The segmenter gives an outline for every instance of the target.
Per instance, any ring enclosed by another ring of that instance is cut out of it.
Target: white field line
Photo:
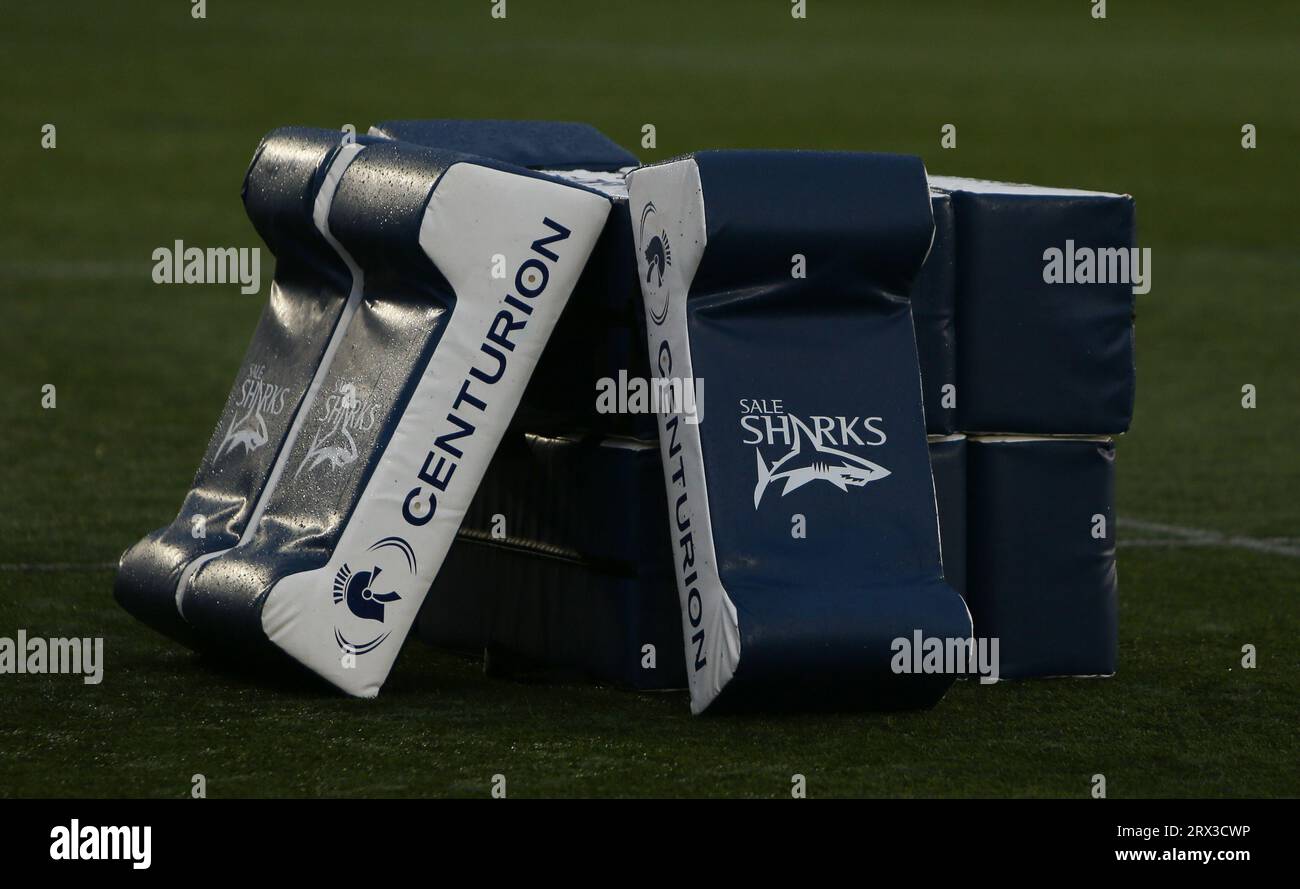
[[[83,281],[137,278],[144,281],[150,281],[151,263],[146,261],[136,262],[81,260],[71,260],[56,263],[42,262],[21,262],[0,264],[0,279],[12,281],[33,280],[52,280]]]
[[[1166,539],[1138,538],[1127,541],[1121,536],[1118,542],[1120,546],[1218,547],[1240,548],[1269,554],[1300,558],[1300,544],[1292,539],[1263,539],[1227,534],[1210,530],[1192,528],[1121,517],[1118,527],[1152,534],[1165,535]]]
[[[134,280],[152,287],[152,274],[155,263],[150,259],[142,261],[88,260],[72,260],[56,262],[20,262],[0,263],[0,281],[20,283],[43,281],[91,281]],[[229,281],[212,286],[226,287],[239,282]]]

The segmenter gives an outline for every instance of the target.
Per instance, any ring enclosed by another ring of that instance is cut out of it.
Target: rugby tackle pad
[[[256,523],[259,504],[276,482],[280,455],[293,438],[318,389],[321,370],[360,299],[359,281],[350,262],[329,234],[326,221],[338,178],[362,146],[344,142],[339,132],[292,127],[274,130],[262,140],[246,173],[242,197],[250,219],[277,261],[268,300],[213,436],[175,521],[149,535],[122,554],[115,582],[115,597],[140,620],[181,641],[191,642],[191,632],[178,610],[178,593],[192,569],[207,556],[234,547]]]
[[[931,187],[950,194],[954,221],[955,263],[957,410],[956,428],[964,432],[1051,435],[1119,434],[1128,430],[1132,421],[1136,381],[1134,316],[1136,295],[1150,287],[1149,250],[1137,250],[1135,239],[1135,204],[1129,195],[932,176]]]
[[[183,592],[182,611],[197,633],[213,647],[280,650],[350,695],[376,696],[440,566],[553,327],[589,257],[610,210],[609,199],[593,191],[499,162],[397,142],[378,142],[361,152],[339,180],[328,227],[364,274],[363,297],[321,384],[321,394],[285,462],[284,472],[250,540],[201,566]]]
[[[962,599],[943,581],[934,490],[926,437],[916,345],[907,295],[931,244],[934,227],[925,171],[919,158],[852,153],[716,151],[645,167],[629,175],[629,192],[652,367],[665,391],[703,389],[702,411],[683,401],[658,418],[692,710],[837,706],[891,709],[933,705],[953,682],[953,671],[898,656],[916,640],[968,640],[972,624]]]

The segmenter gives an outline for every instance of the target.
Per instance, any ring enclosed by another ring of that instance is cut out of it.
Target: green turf
[[[1154,288],[1138,304],[1139,397],[1134,431],[1119,443],[1120,515],[1260,538],[1300,537],[1300,397],[1294,168],[1300,137],[1300,22],[1289,3],[1114,3],[1098,23],[1083,2],[870,4],[810,0],[808,21],[791,21],[785,2],[623,4],[510,0],[507,21],[492,21],[483,2],[285,5],[213,0],[202,23],[175,3],[12,3],[0,32],[0,149],[7,220],[0,239],[0,635],[105,635],[109,658],[105,684],[90,690],[71,677],[0,677],[0,794],[185,795],[193,772],[208,774],[212,794],[484,793],[491,774],[505,772],[512,794],[786,794],[792,772],[808,774],[812,794],[1086,795],[1091,774],[1106,773],[1110,796],[1300,794],[1296,745],[1300,559],[1228,549],[1138,547],[1121,549],[1121,674],[1111,682],[1039,682],[983,688],[960,684],[934,712],[888,716],[689,719],[684,697],[488,681],[467,663],[410,644],[380,701],[342,701],[310,684],[267,687],[202,663],[132,621],[112,603],[108,570],[17,570],[14,565],[103,564],[174,513],[206,443],[265,295],[241,296],[235,287],[163,287],[150,283],[151,250],[180,238],[197,245],[257,244],[239,201],[239,179],[261,134],[286,122],[330,126],[408,115],[587,119],[650,160],[712,146],[851,148],[920,153],[934,171],[1132,192],[1138,201],[1141,245],[1153,248]],[[1260,648],[1259,669],[1241,671],[1238,650],[1247,641]],[[957,124],[958,149],[939,150],[939,127]],[[1240,126],[1258,125],[1259,149],[1240,149]],[[58,148],[40,149],[41,124],[58,125]],[[40,387],[58,386],[58,409],[41,410]],[[1242,384],[1258,386],[1259,408],[1240,408]],[[638,147],[642,123],[657,125],[657,148]]]

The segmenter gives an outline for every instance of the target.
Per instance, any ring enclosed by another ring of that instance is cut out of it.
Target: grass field
[[[1299,795],[1300,591],[1300,548],[1300,318],[1295,173],[1300,146],[1300,21],[1290,3],[1111,3],[1107,21],[1093,21],[1086,2],[873,4],[810,0],[808,20],[792,21],[786,2],[509,3],[507,20],[492,20],[489,1],[273,4],[214,0],[198,22],[184,0],[161,2],[10,4],[0,34],[0,134],[7,222],[0,234],[0,635],[105,636],[106,680],[91,688],[75,677],[0,676],[0,795],[188,796],[192,773],[206,774],[210,795],[486,795],[492,774],[507,774],[510,795],[788,795],[792,772],[808,775],[810,795],[1088,796],[1091,775],[1105,773],[1110,797]],[[1120,517],[1220,533],[1221,539],[1120,528],[1121,670],[1113,680],[957,686],[934,711],[910,714],[691,719],[684,694],[642,695],[582,685],[544,686],[485,679],[474,665],[410,642],[380,700],[353,702],[297,680],[272,685],[210,665],[138,624],[112,602],[110,563],[143,533],[171,519],[191,478],[264,300],[230,286],[164,287],[150,282],[151,250],[179,238],[199,245],[257,245],[238,198],[242,173],[261,134],[283,123],[335,126],[414,116],[586,119],[651,161],[701,147],[810,147],[920,153],[932,171],[1129,192],[1137,198],[1141,245],[1153,248],[1153,292],[1138,299],[1138,417],[1118,449]],[[958,148],[939,150],[939,127],[958,126]],[[1257,125],[1259,148],[1241,149],[1242,124]],[[657,147],[638,149],[642,124],[656,124]],[[1259,668],[1242,670],[1240,648],[1257,645]],[[41,409],[41,386],[57,385],[57,409]],[[1241,386],[1257,386],[1258,408],[1242,410]],[[57,125],[57,149],[40,147],[44,123]]]

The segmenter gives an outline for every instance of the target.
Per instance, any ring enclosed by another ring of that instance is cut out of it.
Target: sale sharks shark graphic
[[[255,364],[250,370],[248,377],[241,383],[234,406],[235,411],[216,453],[216,459],[241,447],[244,454],[251,453],[266,444],[270,439],[265,416],[279,416],[285,408],[288,389],[264,378],[264,367]]]
[[[890,476],[890,469],[844,449],[859,446],[878,446],[886,441],[879,417],[811,416],[806,420],[782,410],[779,401],[774,401],[775,411],[768,407],[768,402],[742,399],[742,427],[748,432],[744,443],[754,445],[757,479],[754,491],[754,507],[758,509],[768,488],[777,484],[783,497],[813,482],[824,482],[846,492],[852,487],[862,487]],[[779,445],[789,448],[769,463],[759,445]]]
[[[358,396],[357,384],[345,381],[339,384],[337,392],[324,398],[310,445],[294,474],[294,478],[323,464],[331,468],[347,466],[357,460],[360,453],[352,432],[367,432],[374,427],[377,406]]]
[[[249,408],[246,412],[232,419],[217,453],[218,457],[242,447],[245,454],[255,451],[269,440],[269,436],[265,420],[255,408]]]

